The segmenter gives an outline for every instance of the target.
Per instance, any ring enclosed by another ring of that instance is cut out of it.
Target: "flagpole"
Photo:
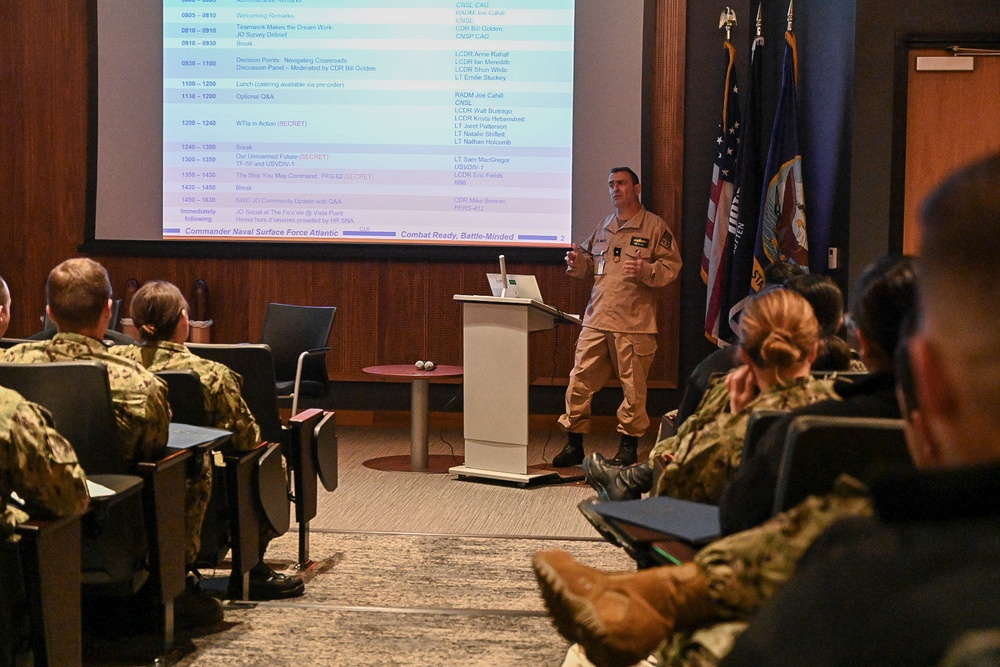
[[[756,37],[762,37],[762,2],[758,4],[758,8],[756,20]]]
[[[793,31],[794,15],[794,9],[793,5],[795,0],[790,0],[787,15],[787,31]]]

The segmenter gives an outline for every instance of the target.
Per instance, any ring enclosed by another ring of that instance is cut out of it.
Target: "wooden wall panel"
[[[0,147],[4,148],[0,187],[5,215],[5,242],[0,247],[0,273],[8,276],[15,301],[11,337],[37,332],[44,305],[44,280],[51,266],[75,254],[83,239],[86,201],[88,57],[86,1],[80,0],[20,0],[0,3],[0,70],[4,74],[0,108],[9,121],[0,126]],[[339,307],[330,345],[329,371],[337,380],[369,380],[360,370],[367,365],[404,362],[429,357],[441,363],[461,363],[461,308],[451,297],[456,293],[487,293],[486,272],[496,270],[496,262],[421,262],[332,260],[95,257],[109,269],[115,291],[120,294],[128,278],[171,280],[187,295],[196,279],[205,279],[210,290],[214,342],[257,341],[268,301]],[[652,147],[655,169],[647,179],[652,209],[667,219],[680,239],[680,209],[683,88],[684,0],[659,0],[654,114],[668,114],[657,123]],[[531,364],[538,382],[564,383],[570,369],[577,329],[563,326],[557,331],[539,333],[531,346]],[[512,272],[537,274],[545,300],[568,312],[583,313],[591,284],[567,277],[562,264],[517,264],[509,267]],[[654,387],[677,387],[679,289],[666,289],[661,310],[661,341],[649,384]],[[594,211],[595,226],[605,212]]]

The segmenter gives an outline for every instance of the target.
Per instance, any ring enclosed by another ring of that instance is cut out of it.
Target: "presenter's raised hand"
[[[640,277],[642,272],[643,259],[638,255],[634,256],[628,256],[628,258],[623,265],[623,273],[626,278],[633,279]]]
[[[578,247],[576,243],[573,243],[571,249],[567,253],[565,259],[568,267],[573,268],[575,265],[576,260],[579,253]]]

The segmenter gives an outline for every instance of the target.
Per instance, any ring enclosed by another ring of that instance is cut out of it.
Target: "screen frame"
[[[86,200],[84,242],[77,247],[80,253],[108,256],[270,259],[387,260],[418,261],[494,262],[500,253],[517,262],[562,263],[568,243],[563,247],[530,247],[515,245],[457,245],[405,244],[385,242],[344,242],[220,241],[98,239],[96,235],[99,89],[98,44],[98,0],[87,0],[88,71]],[[643,12],[640,135],[640,147],[648,146],[652,137],[652,98],[655,45],[656,0],[642,0]],[[640,173],[644,175],[642,200],[646,204],[652,192],[646,180],[653,171],[653,160],[649,150],[640,149]],[[594,212],[595,224],[604,213]]]

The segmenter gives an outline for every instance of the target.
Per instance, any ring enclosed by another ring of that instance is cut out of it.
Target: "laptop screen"
[[[507,274],[507,285],[506,298],[528,298],[540,303],[544,302],[534,275],[527,275]],[[503,285],[501,274],[497,273],[488,273],[487,276],[493,296],[497,297],[501,296]]]

